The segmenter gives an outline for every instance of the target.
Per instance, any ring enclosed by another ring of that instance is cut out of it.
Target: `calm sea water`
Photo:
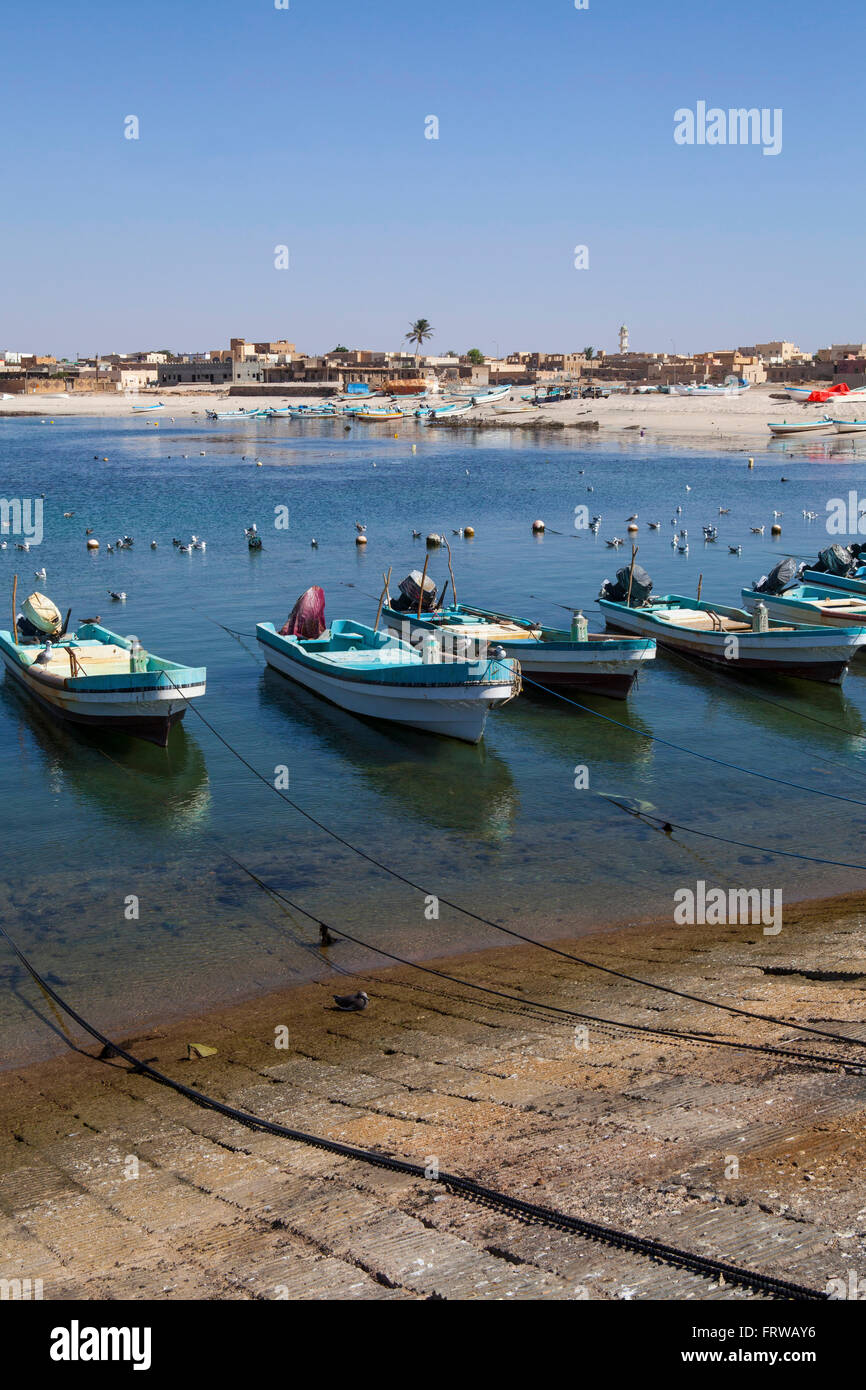
[[[0,419],[0,494],[44,499],[45,541],[29,553],[0,551],[0,587],[41,588],[79,619],[95,614],[158,653],[208,668],[207,719],[264,774],[288,766],[291,796],[320,820],[426,887],[523,931],[565,934],[671,912],[673,890],[701,878],[724,885],[781,887],[786,900],[864,886],[866,872],[820,866],[687,836],[667,837],[614,806],[608,796],[631,798],[669,819],[759,846],[866,864],[863,837],[866,809],[795,791],[692,758],[557,702],[521,698],[491,717],[484,743],[475,748],[364,724],[264,669],[250,635],[260,619],[282,623],[297,595],[313,582],[325,588],[329,615],[373,620],[385,568],[397,580],[424,561],[424,544],[410,535],[475,526],[474,540],[452,539],[459,597],[549,622],[569,622],[561,605],[583,604],[598,628],[597,587],[628,559],[604,546],[635,510],[640,516],[640,558],[660,592],[694,593],[701,573],[704,597],[728,603],[786,552],[813,557],[826,543],[826,501],[856,488],[866,454],[850,441],[716,451],[627,434],[617,436],[442,432],[415,425],[343,428],[342,422],[219,424],[129,417],[120,421]],[[0,913],[36,965],[93,1021],[118,1032],[325,972],[313,923],[273,904],[229,855],[335,926],[417,957],[504,940],[443,907],[440,921],[427,921],[422,896],[396,883],[278,802],[191,712],[166,750],[67,731],[39,714],[6,682],[0,685],[0,800],[5,810],[0,848]],[[627,703],[589,700],[593,708],[640,730],[766,773],[866,801],[866,661],[837,689],[795,682],[741,686],[660,658],[649,667]],[[60,1027],[3,948],[0,952],[0,1055],[7,1066],[60,1045],[44,1022]],[[329,953],[338,968],[371,968],[381,959],[345,942]],[[598,537],[574,529],[574,508],[582,504],[604,516]],[[193,532],[207,540],[207,552],[181,556],[170,542]],[[690,532],[688,557],[670,548],[673,517]],[[265,549],[251,555],[242,532],[255,520]],[[134,549],[109,555],[104,544],[129,532]],[[442,551],[431,558],[431,573],[441,585],[448,567]],[[774,508],[783,511],[781,541],[769,538]],[[86,526],[104,543],[97,555],[85,551]],[[700,539],[704,522],[720,526],[715,546]],[[589,768],[589,789],[574,789],[577,766]],[[354,545],[356,519],[367,525],[368,546]],[[289,531],[273,526],[280,507],[289,508]],[[548,524],[543,538],[530,532],[535,516]],[[138,919],[125,915],[132,894],[140,902]],[[110,601],[109,588],[127,592],[124,606]]]

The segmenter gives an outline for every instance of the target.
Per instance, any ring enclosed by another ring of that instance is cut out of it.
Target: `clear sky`
[[[165,347],[180,351],[227,345],[228,337],[287,338],[311,353],[337,345],[397,348],[411,319],[424,315],[437,329],[430,351],[615,348],[618,325],[629,324],[632,349],[692,351],[789,337],[810,350],[831,341],[866,341],[863,282],[864,162],[859,87],[866,12],[864,0],[838,0],[829,9],[804,0],[701,4],[699,0],[591,0],[579,11],[572,0],[295,0],[282,10],[271,0],[83,0],[78,4],[5,6],[2,27],[0,348],[71,355]],[[770,157],[759,146],[675,144],[674,112],[707,106],[782,109],[782,150]],[[574,269],[576,245],[589,247],[589,269]],[[275,269],[275,247],[289,247],[290,269]],[[125,139],[126,117],[139,118],[139,139]],[[439,120],[439,139],[425,139],[426,117]]]

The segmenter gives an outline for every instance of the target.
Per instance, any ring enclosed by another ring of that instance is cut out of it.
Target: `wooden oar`
[[[16,645],[18,640],[17,627],[17,587],[18,577],[16,572],[13,579],[12,607],[13,609],[13,640]]]

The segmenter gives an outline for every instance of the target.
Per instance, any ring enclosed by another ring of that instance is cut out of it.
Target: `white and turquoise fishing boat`
[[[866,595],[866,578],[842,576],[823,571],[805,569],[801,576],[802,582],[830,591],[843,591],[850,594]]]
[[[210,410],[205,411],[207,419],[216,420],[231,420],[236,422],[255,419],[264,418],[267,412],[262,409],[253,409],[249,410],[241,408],[236,410],[221,412]]]
[[[609,636],[604,633],[588,633],[585,618],[577,614],[570,630],[561,630],[513,616],[457,603],[421,612],[420,617],[414,609],[399,608],[387,603],[383,608],[383,621],[390,634],[416,646],[430,630],[440,634],[444,645],[457,655],[464,651],[481,660],[492,647],[500,647],[507,657],[517,659],[531,693],[533,681],[540,687],[625,699],[630,691],[642,666],[656,656],[656,643],[652,639]]]
[[[94,622],[84,622],[73,632],[29,640],[17,632],[0,631],[0,655],[10,677],[36,704],[56,718],[98,731],[123,733],[165,747],[173,725],[183,719],[190,702],[205,695],[206,667],[190,667],[163,659],[143,650],[136,637],[121,636]]]
[[[427,417],[429,421],[439,418],[449,418],[466,413],[474,408],[474,399],[465,400],[459,400],[430,408]]]
[[[164,409],[165,407],[164,402],[151,405],[133,405],[132,408],[133,412],[144,413]]]
[[[866,626],[837,629],[775,621],[767,612],[750,614],[746,611],[676,595],[655,596],[639,607],[600,597],[599,604],[609,629],[654,637],[660,646],[723,669],[729,674],[792,676],[819,682],[840,684],[850,663],[866,643]]]
[[[421,652],[411,645],[351,620],[337,619],[318,638],[310,639],[279,634],[271,622],[257,624],[256,633],[268,665],[311,691],[355,715],[476,743],[481,739],[489,712],[517,696],[521,687],[519,666],[510,660],[443,661],[434,637]]]
[[[812,418],[791,422],[786,421],[776,422],[768,422],[768,427],[774,437],[782,437],[798,435],[809,433],[828,433],[834,431],[834,421],[825,415],[816,419]]]
[[[838,628],[861,627],[866,626],[866,592],[834,593],[825,586],[808,583],[798,583],[777,594],[743,588],[742,593],[743,607],[753,613],[758,601],[763,602],[769,614],[782,621]]]
[[[832,423],[837,433],[844,434],[866,432],[866,419],[851,419],[833,418]]]

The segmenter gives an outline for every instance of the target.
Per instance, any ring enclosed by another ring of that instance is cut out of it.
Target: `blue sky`
[[[270,0],[150,0],[145,6],[90,0],[78,6],[49,2],[8,8],[3,19],[1,168],[4,194],[0,347],[83,355],[158,346],[187,351],[226,344],[230,336],[289,339],[308,352],[346,345],[396,348],[410,320],[424,315],[437,329],[430,350],[614,347],[619,323],[629,323],[632,348],[689,351],[785,337],[811,349],[831,341],[864,340],[862,139],[855,73],[866,24],[863,0],[840,0],[829,12],[803,0],[703,6],[692,0],[591,0],[583,11],[570,0],[294,0],[282,11]],[[752,146],[677,146],[673,112],[702,100],[719,107],[782,108],[783,144],[775,158]],[[574,270],[574,246],[589,246],[589,270]],[[273,268],[277,245],[289,246],[290,269]],[[124,139],[124,118],[138,116],[140,139]],[[424,139],[428,115],[439,117],[439,140]]]

